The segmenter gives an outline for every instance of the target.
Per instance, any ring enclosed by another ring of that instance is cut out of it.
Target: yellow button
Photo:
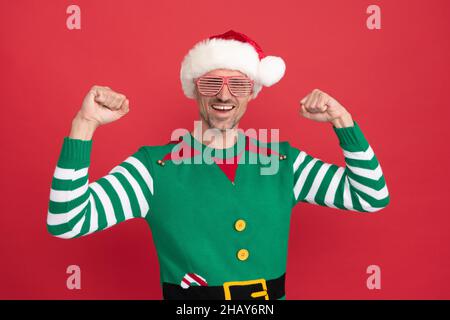
[[[240,219],[235,222],[235,229],[240,232],[244,230],[246,226],[246,224],[245,220],[241,219]]]
[[[244,249],[240,249],[237,254],[238,259],[242,261],[247,260],[249,255],[249,254],[248,250]]]

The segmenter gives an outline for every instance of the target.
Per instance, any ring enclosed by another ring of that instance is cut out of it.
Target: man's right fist
[[[95,124],[98,126],[112,122],[117,120],[129,112],[129,101],[124,94],[116,92],[105,86],[98,86],[94,85],[87,94],[83,101],[81,109],[78,113],[78,116]]]

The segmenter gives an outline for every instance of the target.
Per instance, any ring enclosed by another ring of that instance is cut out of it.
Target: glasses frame
[[[212,76],[201,76],[195,79],[194,80],[195,83],[198,91],[201,95],[206,96],[214,96],[220,93],[225,85],[227,85],[229,91],[233,96],[238,97],[247,97],[253,94],[254,86],[254,80],[251,79],[245,76],[220,76],[216,75],[214,76],[210,75]],[[206,78],[221,78],[222,80],[222,84],[219,90],[214,94],[205,94],[201,93],[199,87],[198,83],[201,79],[205,79]],[[251,89],[249,94],[247,95],[237,95],[231,90],[229,84],[228,86],[229,80],[230,78],[237,79],[245,79],[250,81],[251,85]]]

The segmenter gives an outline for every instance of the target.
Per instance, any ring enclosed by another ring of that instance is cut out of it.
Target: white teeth
[[[228,105],[212,105],[212,109],[213,108],[217,110],[222,110],[227,111],[233,109],[234,106]]]

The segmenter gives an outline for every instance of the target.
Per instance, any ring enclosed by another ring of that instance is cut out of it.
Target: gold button
[[[240,219],[235,222],[235,229],[240,232],[244,230],[246,226],[246,224],[245,220],[241,219]]]
[[[244,249],[240,249],[237,254],[238,259],[242,261],[244,261],[248,259],[249,255],[249,254],[248,250]]]

